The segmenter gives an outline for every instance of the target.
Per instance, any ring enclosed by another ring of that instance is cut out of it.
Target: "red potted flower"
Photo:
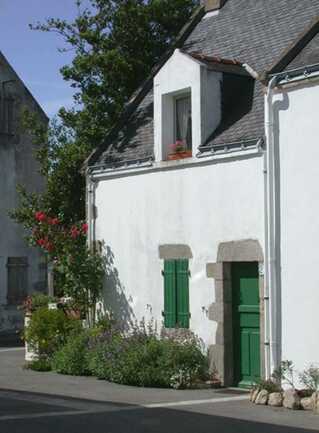
[[[173,144],[169,145],[170,151],[170,152],[167,158],[167,160],[176,160],[193,157],[192,156],[192,151],[188,149],[184,140],[178,140]]]

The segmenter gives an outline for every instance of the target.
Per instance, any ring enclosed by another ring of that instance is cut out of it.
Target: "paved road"
[[[308,430],[287,426],[283,426],[216,415],[217,411],[225,405],[221,397],[216,403],[199,403],[194,405],[180,404],[174,407],[170,401],[169,406],[164,403],[158,407],[145,407],[116,403],[58,397],[22,392],[0,391],[0,432],[7,433],[141,433],[260,433],[314,433],[314,429]],[[236,406],[247,403],[238,399],[227,402]]]
[[[290,411],[279,408],[271,408],[249,404],[247,393],[231,390],[195,390],[181,391],[158,389],[147,389],[122,386],[90,378],[65,376],[52,373],[39,373],[23,369],[24,359],[24,351],[16,348],[0,348],[0,433],[114,433],[180,433],[251,433],[302,433],[319,432],[319,416],[301,411]]]

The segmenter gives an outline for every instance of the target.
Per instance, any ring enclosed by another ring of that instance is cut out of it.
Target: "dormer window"
[[[192,124],[191,101],[191,96],[190,95],[182,97],[176,99],[176,106],[175,104],[176,112],[176,141],[181,142],[185,145],[185,150],[192,150]]]
[[[188,158],[192,156],[192,118],[191,99],[191,95],[185,95],[179,96],[174,98],[175,113],[174,126],[174,136],[175,140],[174,143],[169,146],[169,152],[167,156],[167,160],[175,160],[179,159]]]
[[[154,77],[154,128],[155,158],[156,162],[187,158],[194,158],[199,153],[199,148],[215,131],[221,120],[221,96],[222,72],[216,71],[200,59],[196,58],[177,49]]]

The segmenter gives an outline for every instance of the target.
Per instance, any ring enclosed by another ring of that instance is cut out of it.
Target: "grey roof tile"
[[[267,69],[296,38],[312,23],[315,17],[319,15],[319,0],[228,0],[217,16],[207,17],[201,20],[183,46],[183,50],[189,53],[196,51],[208,56],[213,56],[228,59],[235,59],[243,63],[247,63],[258,72],[262,72]],[[234,93],[223,98],[223,116],[221,124],[206,144],[217,145],[256,138],[263,136],[264,101],[261,83],[252,80],[243,82],[237,81],[234,75],[228,81],[234,89]],[[153,134],[153,94],[151,90],[128,121],[126,127],[118,133],[117,137],[112,137],[112,150],[104,152],[98,160],[102,163],[108,161],[123,161],[148,157],[152,157],[154,145]],[[319,37],[315,37],[304,52],[292,62],[292,66],[319,59]],[[250,93],[250,100],[242,100],[240,106],[235,104],[242,97],[241,88],[249,85]]]
[[[317,64],[319,63],[319,32],[309,43],[295,58],[286,68],[286,70],[291,70],[300,68],[304,66],[308,66],[312,65]]]

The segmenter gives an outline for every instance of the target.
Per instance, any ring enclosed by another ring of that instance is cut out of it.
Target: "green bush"
[[[190,388],[196,380],[206,378],[208,370],[207,358],[202,352],[199,343],[194,339],[182,342],[171,339],[161,339],[154,334],[136,333],[130,336],[106,333],[103,338],[99,340],[91,350],[89,360],[89,368],[93,376],[114,382],[128,385],[150,387]]]
[[[73,331],[81,329],[81,322],[67,317],[62,310],[49,309],[45,307],[41,307],[32,314],[30,322],[28,326],[25,330],[25,339],[30,346],[37,354],[41,358],[50,358],[53,354],[57,350],[66,343],[67,338]]]
[[[57,302],[56,298],[43,293],[33,293],[33,294],[26,297],[23,302],[22,305],[18,306],[18,309],[24,311],[25,314],[30,313],[31,313],[42,307],[48,307],[48,304],[51,303]]]
[[[299,379],[300,381],[306,388],[308,390],[311,392],[315,392],[319,391],[319,367],[316,365],[309,365],[311,366],[299,374]]]
[[[52,369],[50,360],[45,358],[39,358],[41,359],[31,361],[26,364],[25,367],[26,369],[30,369],[34,371],[43,372],[51,371]]]
[[[70,335],[65,345],[53,355],[52,364],[52,368],[59,373],[70,375],[86,376],[91,374],[90,373],[88,366],[89,355],[88,350],[89,335],[90,335],[88,331],[84,331],[77,335]]]
[[[269,393],[282,392],[282,388],[280,384],[271,379],[266,380],[262,379],[258,379],[256,382],[255,386],[254,384],[254,389],[265,390],[269,392]]]

